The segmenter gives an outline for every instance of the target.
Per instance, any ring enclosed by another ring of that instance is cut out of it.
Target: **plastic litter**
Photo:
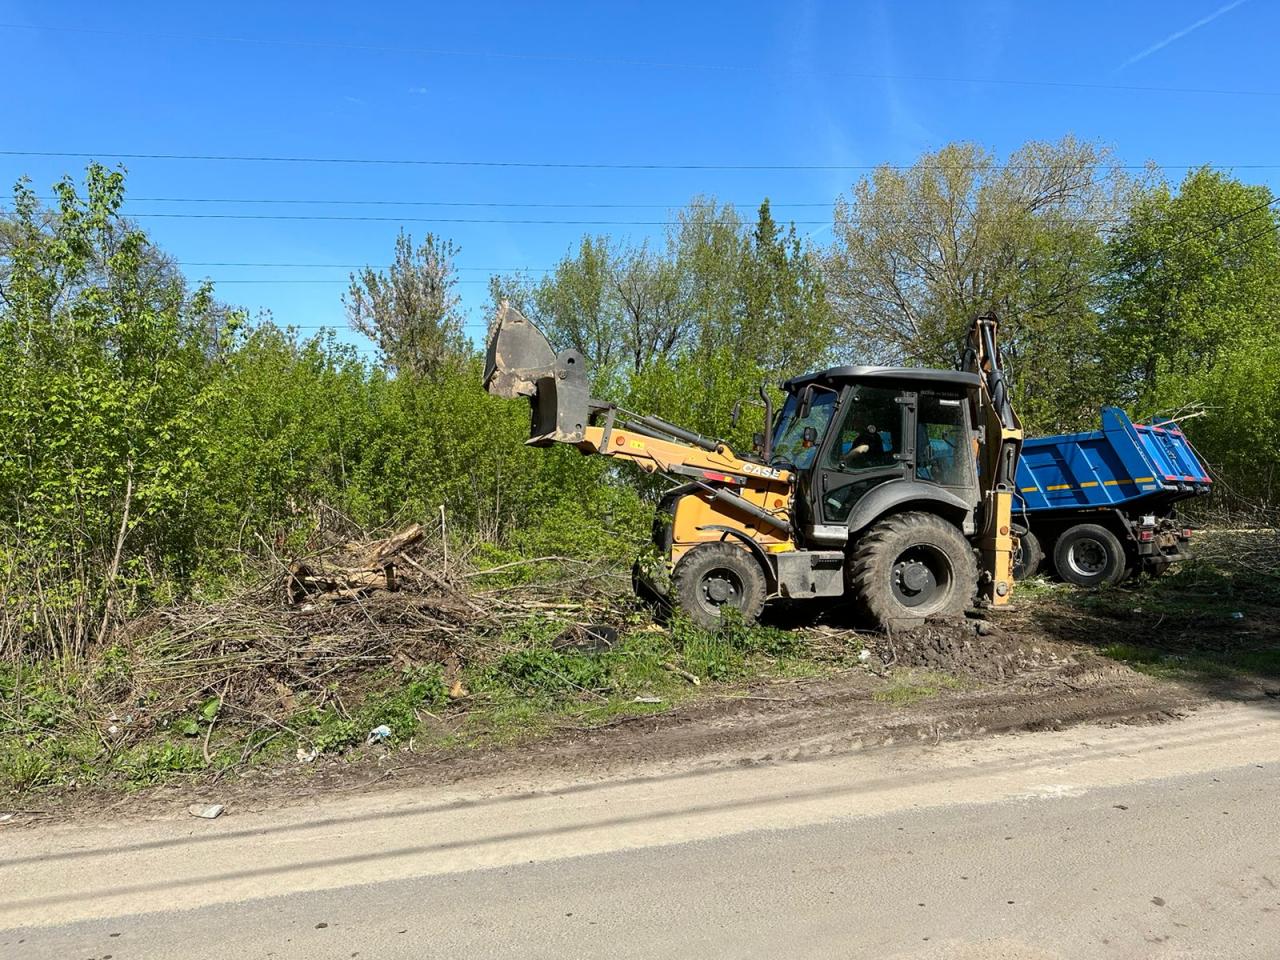
[[[653,696],[636,696],[632,702],[639,704],[660,704],[663,702],[662,698]]]
[[[192,816],[205,819],[215,819],[222,815],[224,811],[224,806],[220,804],[197,804],[189,805],[188,811]]]
[[[318,755],[319,751],[315,748],[308,749],[300,745],[296,751],[296,759],[300,762],[305,763],[309,763],[314,761]]]
[[[1232,620],[1243,620],[1244,616],[1243,612],[1237,611],[1231,614]]]
[[[366,740],[366,745],[378,743],[390,738],[392,734],[391,730],[386,724],[378,726],[371,730]]]
[[[868,662],[871,658],[872,655],[870,650],[863,648],[858,654],[858,658],[859,662],[864,663]]]

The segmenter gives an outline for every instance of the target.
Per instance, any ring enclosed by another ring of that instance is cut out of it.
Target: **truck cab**
[[[844,366],[789,380],[783,386],[787,398],[775,422],[768,455],[773,466],[792,470],[796,477],[796,518],[801,542],[817,547],[843,546],[851,536],[886,514],[906,509],[923,509],[940,514],[971,535],[980,498],[972,407],[979,387],[979,376],[967,372],[888,367]]]

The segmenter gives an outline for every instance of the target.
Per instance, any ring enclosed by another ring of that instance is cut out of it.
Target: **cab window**
[[[916,449],[916,478],[946,486],[964,486],[969,484],[969,460],[972,456],[972,445],[968,442],[964,413],[964,401],[959,398],[931,392],[920,392],[918,403]]]
[[[773,461],[786,461],[801,470],[811,465],[818,445],[806,446],[803,439],[805,427],[813,427],[819,443],[828,426],[835,406],[836,393],[826,390],[814,390],[807,416],[800,417],[800,394],[794,393],[789,396],[777,421],[772,448]]]
[[[843,472],[852,472],[895,465],[898,454],[902,452],[901,409],[897,401],[898,391],[890,388],[858,386],[852,389],[841,415],[839,431],[825,456],[825,467]]]

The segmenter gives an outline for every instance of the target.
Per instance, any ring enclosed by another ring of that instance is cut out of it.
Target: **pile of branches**
[[[1280,579],[1280,523],[1270,526],[1258,524],[1212,528],[1199,532],[1193,540],[1193,550],[1197,559],[1228,569],[1232,569],[1267,578]]]
[[[280,726],[305,691],[308,704],[322,704],[358,687],[361,679],[381,667],[401,669],[424,664],[438,664],[454,685],[463,664],[500,654],[520,641],[520,626],[535,616],[560,621],[568,630],[616,617],[619,571],[568,558],[542,557],[485,567],[476,565],[468,553],[451,555],[446,542],[415,524],[382,538],[337,540],[290,561],[276,557],[257,582],[236,596],[214,603],[194,603],[156,611],[127,625],[124,638],[132,651],[131,700],[144,691],[155,719],[216,696],[222,713]]]

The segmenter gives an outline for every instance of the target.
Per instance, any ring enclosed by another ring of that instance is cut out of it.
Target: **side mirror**
[[[755,432],[752,437],[752,447],[753,451],[759,454],[763,454],[764,442],[764,434],[760,432]]]
[[[805,448],[813,447],[817,441],[817,432],[815,428],[811,426],[805,426],[802,432],[802,443]]]
[[[807,385],[800,394],[798,413],[798,418],[802,420],[808,417],[811,411],[813,396],[813,389],[812,385]]]
[[[742,409],[740,400],[733,405],[730,416],[730,422],[733,427],[736,427],[740,421]]]

